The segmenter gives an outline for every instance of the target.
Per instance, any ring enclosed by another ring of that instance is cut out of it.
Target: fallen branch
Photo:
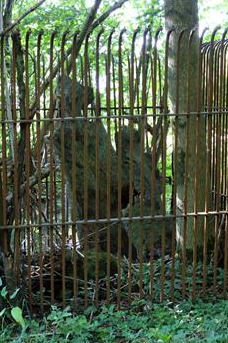
[[[38,183],[38,179],[42,180],[47,177],[49,176],[50,172],[50,164],[48,163],[42,168],[40,177],[38,177],[38,174],[32,175],[29,179],[29,188],[31,188],[37,184]],[[13,202],[13,194],[11,193],[6,197],[6,201],[8,205],[12,204]],[[20,188],[20,196],[23,196],[26,190],[26,182],[22,184]],[[55,167],[55,170],[59,170],[59,166]]]

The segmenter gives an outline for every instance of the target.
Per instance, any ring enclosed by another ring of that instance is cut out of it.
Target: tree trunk
[[[119,131],[115,135],[117,151],[113,146],[109,135],[102,121],[96,121],[91,117],[86,122],[80,118],[73,122],[67,121],[56,126],[54,134],[54,144],[56,155],[61,163],[64,163],[65,177],[69,187],[69,197],[73,207],[74,191],[76,198],[77,215],[80,220],[96,218],[97,206],[100,219],[111,218],[118,218],[120,207],[123,217],[129,217],[129,172],[130,130],[128,126],[121,126],[121,142],[122,170],[118,169],[118,155],[119,151],[118,142]],[[139,131],[134,128],[133,137],[133,188],[136,194],[140,193],[141,176],[140,172],[142,163],[144,163],[144,215],[150,216],[151,210],[151,171],[152,165],[150,152],[141,155],[141,136]],[[139,246],[140,230],[143,230],[144,242],[143,242],[145,253],[150,250],[150,233],[153,223],[149,219],[142,221],[134,221],[132,225],[132,248],[139,253]],[[122,254],[128,256],[128,248],[129,222],[125,221],[121,227],[120,231],[118,223],[112,223],[110,232],[111,252],[116,255],[118,249],[118,234],[121,230]],[[88,223],[87,230],[91,238],[91,247],[94,243],[96,227],[100,232],[99,237],[101,250],[107,251],[107,224],[94,224]],[[64,116],[72,117],[72,106],[71,102],[72,96],[72,82],[69,77],[65,77],[64,86],[64,96],[65,100],[64,111]],[[75,105],[77,117],[81,117],[84,106],[85,89],[77,83],[75,93]],[[161,214],[161,175],[156,168],[155,179],[155,214]],[[140,207],[139,196],[133,196],[133,216],[140,216]],[[156,222],[155,239],[155,246],[160,241],[161,233],[161,222]],[[78,224],[77,231],[79,239],[82,243],[84,239],[84,228]],[[88,87],[88,103],[93,103],[93,94],[92,89]],[[167,219],[166,223],[169,239],[172,226],[172,222]],[[118,199],[119,187],[121,188],[121,205]],[[98,159],[99,169],[95,168]],[[96,147],[98,143],[98,152],[97,156]],[[61,138],[64,131],[64,141]],[[60,91],[57,86],[57,95]],[[75,187],[72,185],[75,180]],[[96,199],[97,191],[99,195]],[[99,177],[99,183],[96,182]]]
[[[198,83],[200,78],[198,74],[199,60],[198,16],[198,5],[197,0],[191,0],[187,1],[179,0],[165,0],[165,22],[167,31],[175,26],[175,32],[171,34],[169,52],[168,89],[171,106],[170,111],[175,114],[187,113],[190,117],[181,115],[177,119],[173,118],[173,124],[175,128],[176,139],[174,149],[174,156],[176,156],[176,201],[177,215],[197,211],[197,212],[204,211],[205,203],[206,141],[206,135],[205,116],[201,114],[200,116],[190,113],[202,111],[201,96],[198,96]],[[178,246],[193,251],[193,244],[202,247],[204,234],[203,225],[203,218],[198,216],[195,223],[193,217],[183,218],[177,218],[177,224],[176,229]],[[177,61],[178,38],[180,33],[184,28],[186,30],[181,41],[179,63]],[[196,30],[194,34],[191,46],[190,53],[188,49],[190,33],[192,29]],[[177,84],[179,81],[179,96],[177,96]],[[197,241],[194,242],[194,232],[196,233]]]
[[[74,197],[73,192],[73,180],[76,180],[75,187],[78,219],[95,219],[97,207],[100,219],[117,217],[118,201],[118,166],[116,153],[111,143],[111,137],[108,135],[102,122],[97,122],[89,120],[86,121],[79,119],[73,122],[67,121],[63,124],[56,126],[54,136],[54,145],[56,154],[61,162],[64,162],[65,176],[70,190],[69,195],[71,202]],[[104,252],[107,248],[107,223],[93,224],[89,223],[87,228],[91,241],[91,247],[94,243],[96,227],[100,232],[99,236],[100,242],[100,247]],[[64,83],[65,110],[64,116],[72,116],[72,107],[71,103],[72,95],[71,91],[72,87],[71,79],[66,77]],[[82,115],[81,111],[84,107],[84,88],[77,83],[75,92],[76,112],[78,118]],[[111,244],[111,253],[117,253],[118,224],[113,223],[110,230]],[[121,183],[121,192],[123,196],[128,195],[128,180],[125,172],[123,172]],[[78,225],[77,230],[80,242],[84,240],[84,225]],[[88,88],[88,104],[93,103],[93,92],[91,88]],[[96,163],[96,157],[99,161],[99,169],[97,176]],[[96,141],[98,138],[98,156],[96,156]],[[64,129],[64,143],[61,140],[61,133]],[[98,192],[99,203],[96,202],[96,192]],[[99,187],[96,189],[97,178],[99,178]],[[77,155],[73,156],[73,144]],[[73,157],[75,161],[74,172],[73,171]],[[64,144],[64,158],[62,148],[62,144]],[[122,230],[122,234],[127,236],[126,232]],[[110,166],[108,168],[108,158],[110,162]],[[74,139],[72,146],[72,138]]]

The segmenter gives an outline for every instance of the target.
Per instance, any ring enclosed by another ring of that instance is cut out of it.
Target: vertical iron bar
[[[60,68],[61,72],[60,77],[60,89],[61,95],[60,93],[61,101],[60,111],[61,121],[61,131],[60,135],[61,135],[60,139],[61,145],[61,211],[62,233],[62,250],[61,254],[62,258],[62,306],[64,309],[66,302],[66,287],[65,278],[66,274],[65,251],[66,236],[65,213],[65,138],[65,134],[64,130],[65,126],[64,118],[65,114],[65,65],[65,51],[66,37],[69,31],[65,31],[62,36],[61,47]]]
[[[216,199],[215,206],[216,213],[215,218],[215,230],[214,253],[214,270],[213,287],[214,293],[216,293],[217,281],[218,249],[219,223],[220,215],[219,217],[220,203],[221,205],[220,198],[220,191],[221,169],[221,121],[222,115],[221,115],[223,103],[223,96],[224,68],[223,70],[224,64],[224,44],[226,36],[228,29],[226,29],[223,33],[219,51],[220,53],[220,68],[219,72],[220,80],[218,80],[219,86],[219,91],[218,98],[219,96],[218,105],[217,121],[216,134],[216,172],[215,195]]]
[[[30,161],[31,157],[30,144],[30,125],[28,122],[26,125],[26,144],[25,165],[26,193],[26,219],[28,227],[27,230],[27,251],[28,270],[27,274],[28,280],[29,302],[30,311],[32,311],[32,296],[31,273],[31,230],[29,225],[31,220],[30,187],[29,182],[30,184]],[[31,32],[30,30],[26,34],[25,58],[25,117],[28,121],[30,117],[29,100],[30,95],[29,88],[29,40]]]
[[[143,216],[144,217],[145,184],[145,155],[144,151],[145,143],[145,137],[146,115],[146,77],[147,79],[146,70],[146,55],[147,35],[150,29],[146,29],[143,34],[142,60],[142,90],[141,99],[142,103],[141,120],[139,120],[140,143],[141,147],[141,152],[140,150],[141,157],[140,162],[141,160],[140,173],[140,219],[139,226],[140,224],[139,239],[139,293],[140,299],[142,299],[143,289],[143,264],[144,244],[143,239],[144,241],[144,234],[143,230],[144,222]]]
[[[111,92],[110,87],[111,87],[110,82],[110,57],[106,59],[106,95],[107,117],[107,210],[107,264],[107,294],[106,298],[107,304],[108,306],[110,303],[110,247],[111,243],[110,238],[110,224],[111,210],[110,206],[111,202],[110,203],[111,181],[110,177],[111,163],[111,155],[110,157],[111,149],[111,140],[110,117],[111,113],[110,92]],[[108,44],[107,51],[109,52],[108,55],[110,56],[110,49],[111,45],[112,37],[114,30],[112,30],[108,38]]]
[[[135,44],[137,36],[139,32],[139,28],[137,28],[134,33],[133,36],[131,48],[130,72],[129,92],[130,100],[130,119],[129,128],[130,132],[129,161],[129,233],[128,238],[129,236],[128,259],[128,300],[129,304],[131,303],[132,291],[132,236],[133,224],[132,220],[133,214],[133,194],[134,182],[133,175],[134,171],[133,164],[133,143],[134,121],[134,111],[135,93],[134,89],[135,65]]]
[[[225,222],[225,226],[224,231],[225,229],[224,256],[224,271],[223,290],[223,294],[224,298],[227,298],[227,280],[228,258],[228,187],[227,178],[228,170],[227,172],[228,156],[228,146],[227,142],[228,142],[227,138],[228,130],[228,117],[227,113],[228,107],[228,67],[227,69],[228,63],[227,64],[228,54],[228,45],[226,42],[226,57],[224,60],[226,68],[223,69],[226,71],[225,77],[226,83],[226,85],[224,97],[224,105],[225,113],[224,111],[223,133],[223,150],[224,152],[222,162],[223,160],[223,176],[224,174],[223,180],[222,195],[223,193],[225,198],[224,201],[224,208],[226,212],[226,214],[224,217]]]
[[[202,52],[202,44],[204,35],[208,28],[205,28],[202,33],[199,41],[198,54],[199,58],[198,65],[198,77],[197,100],[197,110],[196,125],[195,129],[196,131],[196,135],[195,142],[196,140],[195,155],[195,164],[194,187],[194,192],[195,196],[194,203],[194,233],[193,256],[193,272],[192,276],[193,282],[192,290],[193,294],[192,296],[195,301],[196,295],[196,280],[197,258],[197,248],[198,226],[198,204],[199,180],[198,182],[199,164],[198,157],[200,146],[200,138],[199,134],[200,126],[200,116],[202,116],[202,110],[203,100],[202,87],[204,87],[203,80],[202,74],[203,64],[203,58],[204,56]]]
[[[153,129],[152,150],[151,185],[151,214],[152,218],[151,222],[150,243],[150,296],[151,302],[154,298],[153,280],[154,274],[154,240],[155,224],[156,226],[155,220],[152,219],[155,214],[156,188],[155,186],[156,182],[156,152],[157,124],[156,120],[157,88],[157,80],[159,83],[159,77],[157,78],[158,71],[157,60],[158,62],[157,44],[159,35],[162,30],[161,26],[155,33],[154,47],[154,51],[151,60],[152,86],[152,111],[153,115],[152,122]]]
[[[71,53],[72,67],[72,92],[71,97],[72,109],[71,107],[72,113],[72,135],[71,140],[72,138],[72,144],[71,148],[72,152],[72,223],[73,221],[72,227],[72,231],[73,253],[72,259],[73,265],[73,294],[74,308],[76,308],[77,296],[77,290],[78,286],[77,281],[77,243],[76,239],[77,235],[77,228],[76,224],[77,216],[77,179],[76,174],[77,176],[76,165],[76,120],[75,118],[79,112],[76,108],[80,105],[76,103],[77,96],[76,92],[77,88],[77,80],[76,57],[76,47],[78,32],[75,32],[73,39],[72,49]]]
[[[50,168],[50,186],[49,190],[50,204],[49,203],[50,209],[50,277],[51,299],[51,304],[54,304],[54,247],[54,228],[53,224],[54,216],[54,179],[54,165],[53,146],[54,124],[53,120],[54,116],[54,101],[53,82],[53,78],[54,46],[54,40],[57,32],[53,32],[51,36],[50,45],[50,106],[49,112],[50,128],[50,142],[49,146],[50,150],[49,158]]]
[[[177,59],[176,66],[177,64],[177,70],[176,95],[176,99],[175,120],[175,127],[174,148],[174,181],[173,188],[174,186],[173,193],[173,210],[175,215],[176,215],[177,207],[177,203],[176,199],[177,195],[177,171],[178,147],[178,139],[179,129],[178,131],[179,123],[179,113],[180,85],[180,63],[181,45],[183,37],[185,30],[182,30],[180,33],[178,38],[177,53],[176,57]],[[184,244],[185,240],[183,237],[182,258],[182,273],[181,277],[182,281],[182,298],[185,298],[186,283],[185,266],[186,262],[184,261],[186,260]],[[174,220],[175,224],[176,220]]]
[[[186,150],[185,161],[185,167],[184,188],[184,216],[185,214],[184,221],[185,225],[184,229],[187,230],[189,225],[188,222],[188,176],[189,164],[188,166],[190,155],[190,122],[191,100],[191,69],[190,71],[191,65],[191,52],[193,41],[195,34],[195,30],[193,29],[190,33],[189,37],[188,38],[188,48],[187,69],[187,92],[186,121],[186,145],[185,152]],[[185,270],[185,274],[186,276],[186,272],[187,264],[186,257],[185,255],[185,259],[186,265],[184,266]],[[195,247],[194,243],[195,244],[197,244],[197,240],[193,240],[193,251]],[[193,302],[195,299],[195,293],[193,288]],[[185,232],[184,235],[186,237],[187,232]],[[186,250],[185,253],[186,254]]]
[[[99,149],[100,135],[100,119],[101,111],[100,106],[101,108],[100,97],[100,56],[99,52],[100,48],[100,38],[104,31],[103,27],[99,32],[96,39],[96,131],[95,135],[96,137],[95,148],[96,152],[95,179],[95,189],[96,187],[95,196],[95,219],[99,221],[100,213],[100,203],[99,205],[100,197],[100,153]],[[100,225],[96,224],[95,229],[95,304],[97,307],[98,303],[99,277],[99,233],[98,229]]]
[[[211,37],[209,55],[209,69],[208,82],[209,80],[208,87],[207,101],[208,109],[208,123],[207,142],[206,173],[206,180],[205,193],[206,191],[205,200],[205,212],[206,214],[204,220],[204,245],[203,250],[204,248],[203,255],[203,297],[205,296],[206,290],[207,281],[206,277],[207,265],[207,256],[208,222],[209,222],[208,213],[210,209],[210,197],[211,175],[211,163],[212,141],[212,114],[213,92],[213,59],[214,41],[215,35],[218,30],[221,26],[217,26],[213,31]]]
[[[173,28],[167,32],[166,38],[165,53],[165,62],[164,85],[164,106],[163,127],[161,128],[162,134],[162,210],[161,208],[163,218],[162,221],[162,231],[161,235],[162,253],[161,278],[160,276],[160,299],[162,303],[164,300],[164,293],[165,271],[165,226],[166,204],[166,139],[167,125],[168,103],[168,64],[169,46],[169,42],[170,36],[173,31]]]
[[[42,207],[41,200],[42,196],[41,175],[41,127],[40,129],[41,121],[40,123],[41,117],[40,100],[41,94],[40,90],[41,84],[41,42],[43,31],[40,31],[38,35],[37,46],[37,75],[36,82],[37,80],[36,89],[37,87],[36,94],[37,97],[36,102],[36,121],[37,119],[36,127],[37,141],[36,146],[37,150],[36,151],[37,165],[38,187],[38,219],[39,241],[39,256],[40,278],[40,304],[41,314],[43,314],[43,255],[42,250],[43,250],[42,246],[43,242],[42,227],[42,216],[41,214],[42,210],[41,205]]]
[[[15,228],[14,237],[15,250],[14,261],[14,271],[18,279],[19,263],[19,231],[18,227],[19,223],[19,192],[18,185],[19,187],[18,180],[18,156],[17,133],[17,110],[16,106],[17,96],[16,71],[16,58],[17,52],[16,39],[13,35],[13,52],[12,67],[11,90],[12,112],[13,126],[13,130],[14,162],[14,199],[15,223],[14,230]]]
[[[224,110],[222,117],[221,139],[222,140],[221,145],[221,159],[222,163],[221,170],[221,188],[220,193],[226,195],[225,191],[226,175],[225,171],[226,159],[226,151],[225,147],[226,129],[226,121],[227,115],[225,111],[227,110],[227,106],[226,99],[228,99],[228,74],[227,61],[228,43],[226,42],[225,41],[224,54],[224,64],[223,68],[224,72],[223,79],[224,77],[223,88],[223,105],[222,109]],[[222,208],[225,208],[226,204],[225,201],[225,197],[222,202]]]
[[[115,59],[113,55],[112,58],[112,76],[113,92],[113,98],[114,114],[116,116],[117,114],[117,104],[116,91],[117,93],[116,86],[116,76],[115,63]],[[115,121],[114,119],[115,126],[115,134],[117,134],[117,121],[115,117]]]
[[[85,220],[84,229],[84,282],[85,302],[84,304],[86,308],[88,304],[88,223],[87,225],[88,217],[88,77],[89,59],[88,52],[89,38],[89,34],[85,38],[84,59],[84,88],[85,86],[84,93],[84,150],[83,154],[84,160],[84,169],[83,173],[84,191],[83,190],[84,196],[84,222]]]
[[[118,98],[119,96],[118,119],[118,162],[117,160],[118,168],[118,242],[117,261],[118,269],[117,292],[117,302],[118,308],[120,308],[121,282],[121,246],[122,242],[121,238],[122,222],[121,224],[122,208],[122,203],[121,199],[122,195],[122,138],[121,117],[123,109],[123,71],[122,67],[123,65],[122,52],[123,34],[127,31],[124,29],[120,32],[119,39],[119,43],[118,47],[119,51],[118,57],[119,61],[118,78],[119,86]]]

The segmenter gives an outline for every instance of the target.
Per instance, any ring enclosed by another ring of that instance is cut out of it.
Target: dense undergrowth
[[[140,343],[166,342],[173,343],[189,342],[228,343],[228,301],[223,299],[224,281],[227,276],[221,268],[217,269],[216,288],[213,284],[214,278],[214,269],[212,264],[208,265],[206,274],[207,284],[207,293],[203,301],[201,300],[203,284],[202,272],[203,266],[199,262],[195,270],[196,302],[191,299],[193,288],[193,266],[188,266],[184,272],[185,290],[186,300],[182,300],[183,265],[177,259],[175,263],[174,296],[176,302],[174,304],[169,301],[170,297],[172,261],[167,257],[165,264],[164,303],[159,303],[161,280],[161,259],[156,260],[153,269],[153,286],[154,302],[149,302],[151,266],[148,262],[143,265],[143,300],[139,300],[139,279],[140,270],[139,265],[135,264],[132,276],[132,290],[136,291],[132,295],[132,306],[118,311],[115,305],[110,306],[100,305],[98,309],[92,305],[76,314],[72,312],[70,306],[63,310],[53,306],[51,312],[42,319],[31,319],[25,299],[22,301],[21,308],[17,306],[17,298],[20,294],[20,289],[15,290],[11,295],[0,278],[0,303],[3,307],[0,311],[1,328],[0,335],[0,343],[39,343],[52,342],[97,343],[101,342],[108,343],[121,343],[125,342]],[[123,266],[121,277],[122,286],[121,297],[122,304],[127,304],[128,288],[127,265]],[[90,305],[93,303],[94,285],[91,280],[88,292]],[[115,304],[117,299],[116,287],[112,288],[110,301]],[[84,297],[83,287],[80,291],[82,301]],[[114,280],[115,287],[117,282]],[[106,302],[102,299],[101,303]],[[105,284],[105,278],[102,283]]]
[[[22,329],[12,323],[6,326],[3,325],[0,335],[0,343],[6,343],[10,342],[31,343],[60,342],[89,343],[103,342],[107,343],[118,342],[146,343],[153,342],[171,342],[175,343],[188,342],[214,342],[228,342],[228,302],[224,300],[214,303],[206,303],[199,301],[194,304],[190,301],[185,301],[173,306],[170,304],[151,304],[144,301],[134,302],[131,310],[123,310],[117,311],[113,305],[109,307],[102,307],[99,313],[94,307],[88,308],[85,312],[79,315],[73,315],[69,308],[62,311],[54,307],[49,315],[41,321],[37,321],[26,318]]]

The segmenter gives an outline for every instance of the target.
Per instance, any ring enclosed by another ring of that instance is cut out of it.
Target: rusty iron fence
[[[0,134],[1,182],[0,207],[1,253],[2,259],[1,276],[7,284],[7,275],[15,276],[15,285],[20,287],[32,310],[39,305],[42,313],[47,306],[55,303],[79,307],[102,302],[117,303],[119,307],[138,299],[157,300],[204,297],[209,293],[227,295],[228,229],[227,172],[228,54],[228,43],[225,32],[219,36],[216,28],[210,37],[211,41],[204,42],[205,30],[197,43],[198,59],[195,95],[196,107],[193,111],[190,102],[191,85],[190,58],[185,60],[186,85],[178,85],[183,71],[180,61],[183,41],[191,53],[193,31],[189,35],[180,33],[174,57],[176,61],[176,103],[173,111],[170,96],[169,77],[172,70],[170,41],[175,33],[170,31],[165,38],[160,28],[154,35],[148,29],[142,33],[137,29],[132,35],[125,31],[108,33],[101,30],[97,35],[89,33],[79,54],[77,42],[78,34],[72,35],[66,31],[61,38],[54,32],[47,47],[47,36],[40,32],[35,42],[30,31],[21,39],[19,32],[14,32],[12,37],[1,37],[1,122]],[[183,166],[182,182],[177,169],[181,167],[178,142],[182,133],[179,121],[184,126],[186,150]],[[183,183],[183,207],[179,207],[177,197],[179,182]],[[186,87],[186,109],[177,106]],[[204,207],[199,209],[197,203],[201,193],[204,198]],[[189,189],[193,184],[195,198],[189,199]],[[204,171],[202,185],[198,179],[202,167]],[[179,218],[181,229],[178,239],[176,226]],[[205,159],[201,160],[199,151],[205,149]],[[204,128],[204,144],[201,139],[202,124]],[[194,156],[189,153],[192,143]],[[191,178],[195,181],[188,187]],[[192,141],[192,131],[196,138]]]

